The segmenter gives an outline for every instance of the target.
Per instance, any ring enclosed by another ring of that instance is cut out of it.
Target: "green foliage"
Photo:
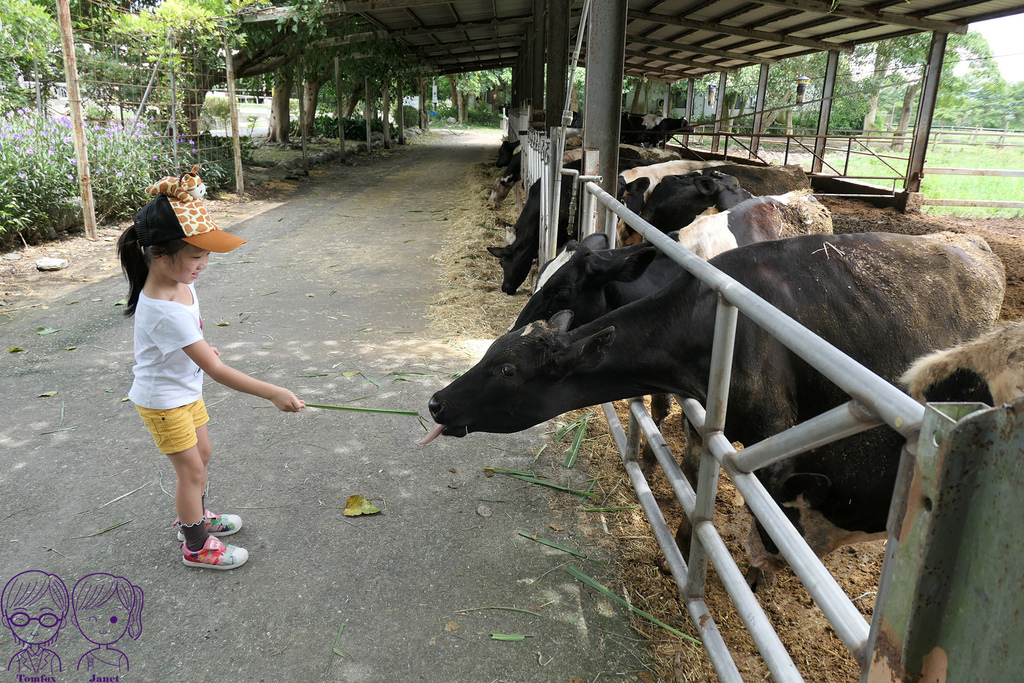
[[[19,74],[26,80],[52,83],[63,78],[60,57],[60,45],[57,24],[44,8],[30,0],[4,0],[0,5],[0,114],[32,104],[35,91],[17,86]]]
[[[201,116],[204,124],[205,129],[213,128],[213,124],[218,124],[222,127],[226,127],[230,120],[231,110],[230,103],[226,97],[213,96],[205,99],[201,112]]]
[[[71,121],[66,117],[43,118],[26,109],[7,113],[0,123],[0,243],[8,242],[18,231],[50,237],[81,223],[80,190]],[[144,188],[163,174],[159,169],[166,163],[170,150],[170,140],[156,138],[142,124],[125,126],[115,123],[86,123],[85,131],[93,194],[97,215],[110,218],[130,217],[149,199]],[[179,161],[184,168],[200,162],[203,180],[212,191],[233,181],[233,164],[229,139],[204,136],[197,140],[179,139]]]

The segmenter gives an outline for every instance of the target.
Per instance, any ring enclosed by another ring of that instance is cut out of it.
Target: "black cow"
[[[518,144],[512,153],[505,172],[496,178],[494,186],[488,200],[490,208],[496,208],[507,196],[513,187],[522,181],[522,157],[521,148]],[[502,159],[499,152],[499,160]]]
[[[540,227],[540,185],[538,180],[529,190],[526,202],[514,226],[515,238],[512,243],[504,247],[487,247],[488,251],[500,260],[503,273],[502,291],[512,296],[526,279],[538,254]],[[557,244],[560,248],[569,240],[570,232],[575,233],[575,226],[569,226],[569,213],[572,195],[573,176],[563,175],[561,179],[559,209],[559,225],[557,233]],[[620,158],[619,168],[622,169],[644,164],[646,162]],[[578,159],[564,164],[563,168],[579,171],[583,163]]]
[[[620,121],[620,138],[622,142],[644,146],[656,146],[664,147],[668,138],[675,134],[682,133],[692,133],[693,129],[684,118],[669,118],[654,114],[639,115],[623,112]]]
[[[684,176],[669,176],[663,179],[650,194],[639,213],[640,217],[666,233],[684,228],[692,223],[699,216],[710,210],[717,212],[726,211],[752,198],[752,194],[742,187],[736,178],[714,169],[706,169],[702,171],[695,171]],[[624,225],[627,230],[621,231],[619,237],[623,244],[631,243],[634,232]]]
[[[809,235],[748,245],[718,255],[710,263],[888,381],[895,381],[918,356],[962,342],[989,329],[998,314],[1005,287],[1003,266],[984,241],[950,233],[920,237],[881,233]],[[568,311],[505,334],[493,343],[479,363],[432,397],[428,408],[438,426],[422,441],[426,443],[438,435],[462,436],[475,431],[507,433],[521,430],[570,410],[645,394],[670,393],[705,401],[718,294],[686,272],[662,290],[571,331]],[[820,556],[849,541],[884,532],[903,438],[884,426],[760,469],[756,475]],[[846,394],[743,315],[738,318],[726,421],[726,438],[750,445],[849,400]]]
[[[514,142],[505,140],[500,145],[495,165],[498,167],[507,167],[513,159],[513,155],[518,154],[521,149],[521,145],[518,141]]]

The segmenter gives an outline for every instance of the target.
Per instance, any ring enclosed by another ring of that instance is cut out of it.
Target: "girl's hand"
[[[288,390],[277,386],[277,391],[269,398],[279,410],[285,412],[297,412],[305,407],[305,403],[296,397],[295,394]]]

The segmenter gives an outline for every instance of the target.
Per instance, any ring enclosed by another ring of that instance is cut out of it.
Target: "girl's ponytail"
[[[130,288],[124,313],[128,317],[134,315],[137,303],[149,272],[148,259],[139,241],[136,229],[134,225],[124,231],[120,236],[117,243],[117,250],[122,269]]]

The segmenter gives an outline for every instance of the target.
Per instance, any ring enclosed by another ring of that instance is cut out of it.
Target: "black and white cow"
[[[983,240],[949,233],[920,237],[881,233],[810,235],[757,243],[731,250],[711,259],[711,264],[888,381],[896,381],[915,359],[934,350],[962,343],[990,329],[999,312],[1006,284],[1002,264]],[[672,393],[705,402],[718,294],[686,272],[660,291],[572,330],[568,311],[512,331],[495,340],[480,362],[431,398],[428,407],[437,425],[422,444],[440,435],[463,436],[476,431],[505,433],[522,430],[570,410],[645,394]],[[757,476],[817,553],[824,554],[845,543],[883,533],[903,442],[900,435],[884,426],[759,469]],[[848,401],[846,394],[743,315],[738,317],[725,434],[730,441],[750,445]]]
[[[1004,324],[980,337],[951,348],[937,351],[915,361],[901,379],[909,394],[920,402],[979,402],[994,406],[1015,401],[1024,397],[1024,321]]]
[[[665,232],[681,229],[704,211],[721,211],[753,196],[769,196],[810,189],[809,181],[801,168],[793,166],[753,166],[715,162],[688,162],[697,166],[693,170],[683,173],[634,172],[620,177],[620,201],[632,211]],[[619,246],[640,242],[640,237],[621,220],[617,225]],[[710,177],[714,181],[700,181],[699,175]],[[665,163],[664,170],[671,170],[671,166]]]
[[[503,247],[487,247],[488,251],[499,259],[503,272],[502,291],[512,296],[526,279],[538,254],[540,227],[540,183],[536,182],[529,190],[526,202],[513,228],[515,236],[511,243]],[[561,248],[570,238],[570,230],[575,234],[575,227],[569,225],[569,211],[572,195],[573,176],[563,175],[561,179],[559,209],[559,226],[557,234],[557,245]],[[619,163],[620,169],[645,164],[642,161],[620,158]],[[564,164],[563,168],[579,171],[582,165],[578,159]]]
[[[693,129],[684,118],[669,118],[654,114],[639,115],[623,112],[620,121],[620,138],[622,142],[647,146],[659,145],[657,146],[664,147],[668,138],[675,134],[684,133],[692,133]]]
[[[685,272],[675,261],[648,242],[608,250],[608,238],[600,233],[586,237],[580,244],[570,240],[561,254],[541,269],[536,290],[519,315],[513,327],[520,327],[530,322],[546,319],[560,310],[572,310],[574,325],[585,324],[615,309],[654,293]],[[703,259],[708,260],[730,249],[758,242],[805,234],[832,234],[831,214],[809,193],[795,192],[777,196],[752,198],[720,213],[698,218],[683,229],[668,234],[679,243]]]

